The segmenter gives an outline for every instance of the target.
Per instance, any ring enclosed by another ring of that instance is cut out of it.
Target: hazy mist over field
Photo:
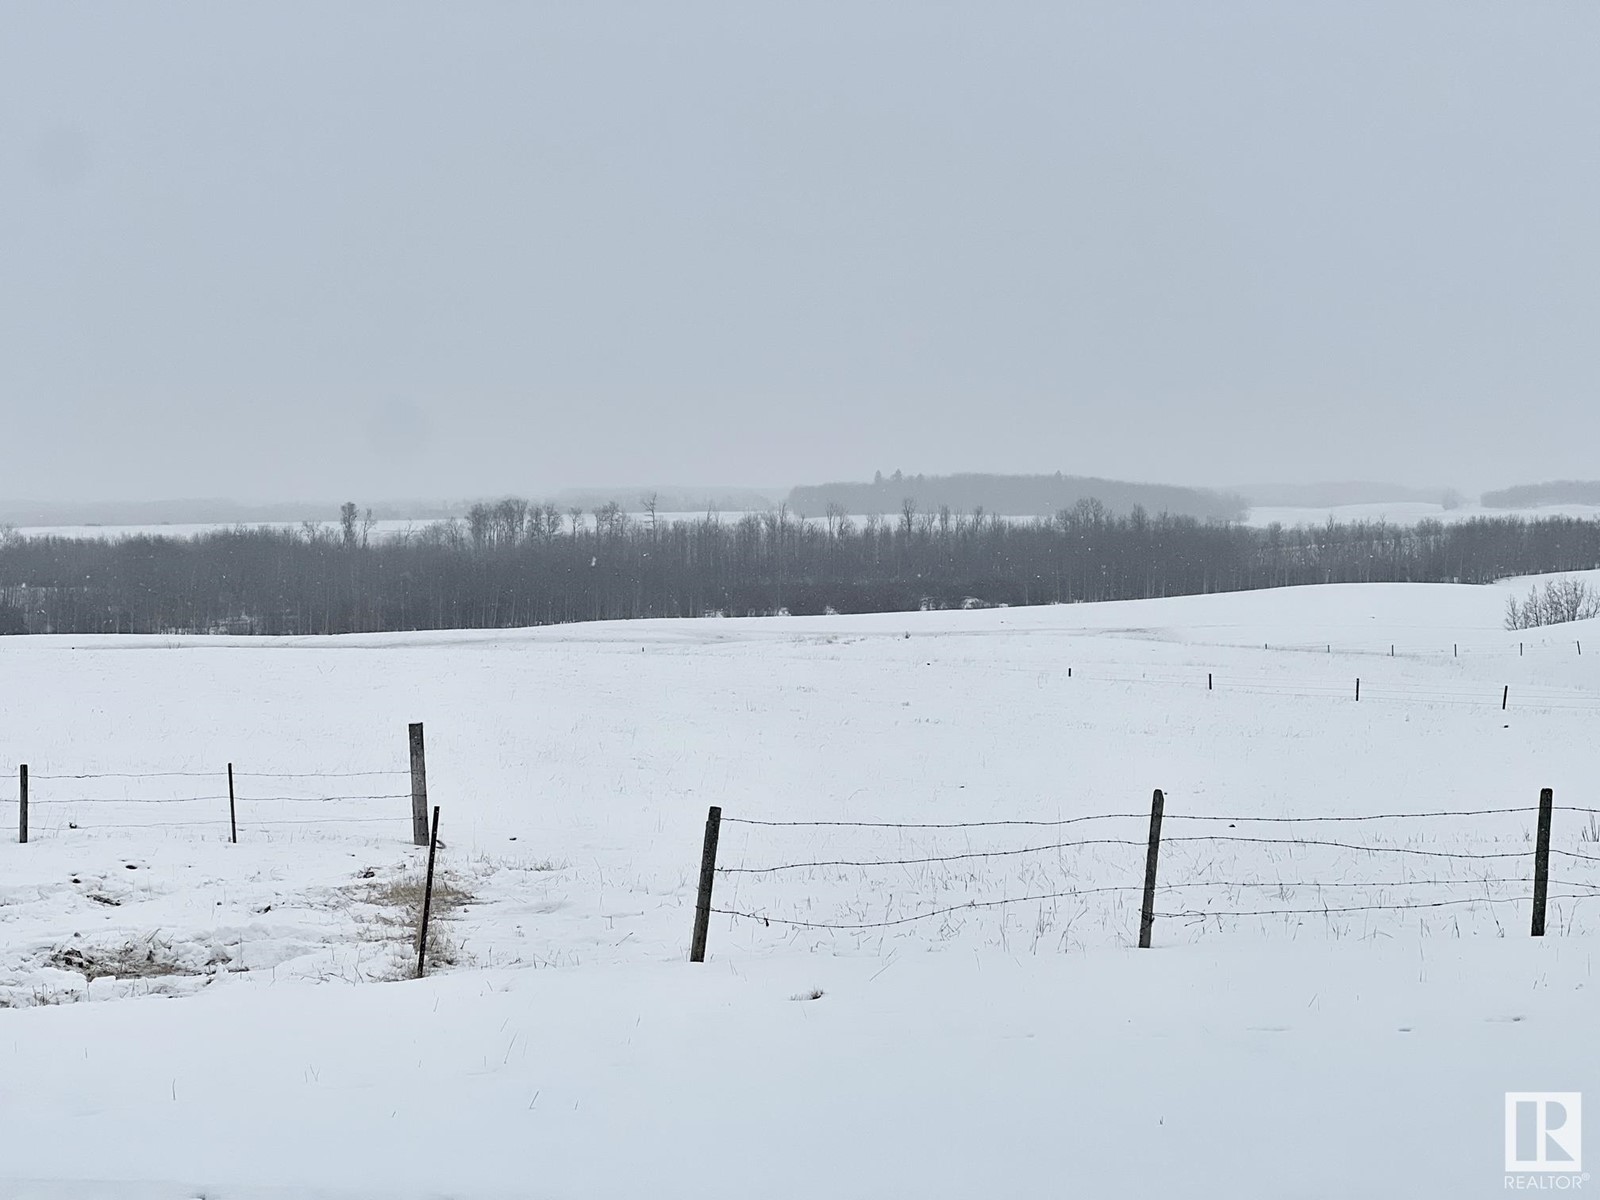
[[[1476,1198],[1583,1189],[1597,1162],[1596,960],[1600,958],[1600,2],[1297,0],[714,3],[10,1],[0,24],[0,1200],[619,1200]]]
[[[32,500],[473,496],[628,480],[773,486],[872,477],[874,470],[1055,472],[1218,487],[1242,480],[1386,479],[1469,489],[1593,474],[1600,317],[1600,159],[1587,151],[1600,118],[1600,9],[1584,5],[858,6],[455,6],[280,4],[256,7],[11,5],[0,36],[0,402],[10,452],[0,495]]]

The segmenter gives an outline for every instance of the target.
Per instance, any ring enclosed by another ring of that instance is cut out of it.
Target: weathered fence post
[[[423,722],[409,724],[409,745],[413,830],[414,845],[421,846],[429,844],[429,834]]]
[[[18,841],[23,844],[28,843],[29,836],[29,767],[25,764],[21,764],[19,770],[19,814]]]
[[[1140,948],[1150,948],[1153,924],[1157,866],[1161,826],[1164,807],[1164,797],[1160,788],[1153,792],[1142,904],[1139,943]]]
[[[1548,882],[1548,865],[1553,807],[1553,790],[1545,787],[1540,794],[1535,855],[1534,886],[1531,936],[1538,937],[1544,936]]]
[[[1208,691],[1213,690],[1212,673],[1208,672]]]
[[[1360,699],[1360,681],[1359,677],[1355,681],[1355,699],[1358,703]]]
[[[1503,689],[1502,706],[1502,711],[1506,710],[1508,702],[1509,690],[1509,685],[1505,685]]]
[[[236,803],[235,798],[234,767],[230,761],[227,768],[229,805],[230,815],[230,840],[232,844],[237,844]]]
[[[418,955],[416,973],[417,978],[422,978],[425,972],[428,930],[431,911],[431,899],[433,888],[440,808],[435,806],[432,813],[432,825],[428,840],[429,850],[424,896],[418,942]]]
[[[690,954],[690,962],[704,962],[709,922],[721,817],[721,809],[717,806],[710,806],[705,828],[695,919]]]

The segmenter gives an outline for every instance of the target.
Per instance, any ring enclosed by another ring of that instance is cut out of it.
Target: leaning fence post
[[[19,815],[18,838],[19,843],[26,844],[29,839],[29,770],[27,764],[21,764],[19,770]]]
[[[704,962],[711,906],[712,891],[715,877],[716,859],[722,810],[717,806],[710,806],[705,828],[695,919],[690,954],[690,962]]]
[[[1535,856],[1534,886],[1531,936],[1538,937],[1544,936],[1548,883],[1548,868],[1553,802],[1553,789],[1543,788],[1540,793]]]
[[[1502,704],[1502,711],[1506,710],[1508,702],[1509,690],[1509,685],[1505,685],[1503,689]]]
[[[232,844],[237,844],[236,806],[235,799],[234,766],[230,761],[227,767],[228,789],[230,820],[230,840]]]
[[[418,942],[418,955],[416,973],[417,978],[422,978],[425,972],[428,930],[430,917],[440,808],[435,805],[432,815],[432,826],[428,841],[429,851],[426,879]]]
[[[1164,797],[1160,788],[1153,792],[1142,905],[1139,944],[1140,948],[1150,948],[1153,923],[1157,865],[1161,826],[1164,807]]]
[[[424,727],[422,722],[409,724],[409,745],[413,830],[414,845],[421,846],[429,844],[429,834],[424,744]]]

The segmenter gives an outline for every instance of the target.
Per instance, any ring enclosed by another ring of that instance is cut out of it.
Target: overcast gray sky
[[[1050,470],[1189,483],[1374,477],[1475,486],[1600,473],[1600,11],[1595,3],[750,4],[25,4],[10,0],[0,23],[0,498],[454,496],[615,482],[788,484],[893,471]]]

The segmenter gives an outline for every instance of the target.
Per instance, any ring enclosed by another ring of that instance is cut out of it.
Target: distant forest
[[[796,512],[818,517],[830,510],[849,514],[897,513],[907,501],[926,514],[945,507],[958,512],[982,511],[1013,516],[1050,516],[1092,499],[1113,515],[1128,516],[1135,508],[1204,520],[1242,520],[1250,504],[1241,496],[1202,489],[1063,475],[960,474],[945,476],[904,476],[898,471],[886,478],[880,471],[872,483],[834,483],[794,487],[788,497],[788,507]]]
[[[1538,484],[1522,485],[1485,493],[1480,497],[1484,507],[1508,509],[1564,504],[1600,505],[1600,481],[1554,481]]]
[[[1434,521],[1403,527],[1376,522],[1259,529],[1180,516],[1116,515],[1094,499],[1028,523],[903,503],[893,517],[794,519],[784,511],[725,521],[633,518],[612,503],[591,514],[510,499],[399,538],[371,541],[354,505],[345,505],[340,528],[236,529],[187,538],[129,537],[119,541],[0,537],[0,629],[8,632],[308,634],[521,626],[614,618],[888,611],[1126,599],[1321,583],[1391,581],[1484,583],[1513,574],[1568,571],[1600,566],[1600,521],[1481,518],[1447,526]]]

